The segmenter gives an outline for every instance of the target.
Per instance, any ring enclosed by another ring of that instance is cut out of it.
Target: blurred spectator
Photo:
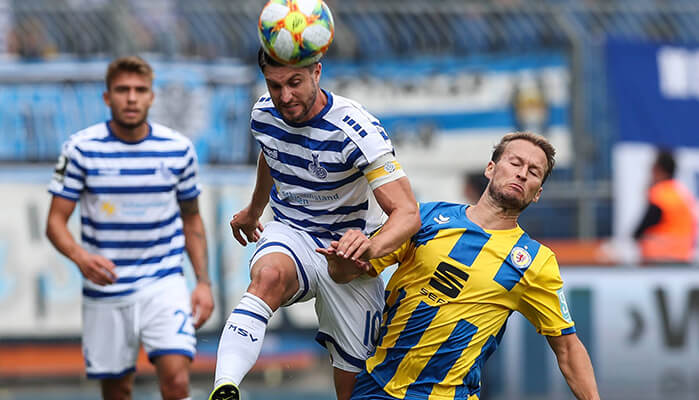
[[[463,176],[463,196],[468,204],[475,204],[485,190],[489,182],[488,177],[487,179],[482,171],[466,171]]]
[[[8,39],[8,48],[10,52],[18,54],[22,59],[29,60],[40,60],[50,58],[56,54],[56,46],[51,40],[42,21],[36,17],[28,16],[30,17],[19,18]]]
[[[676,164],[672,153],[662,149],[658,154],[651,170],[651,184],[648,195],[648,208],[633,236],[639,243],[643,264],[664,264],[691,263],[694,257],[697,235],[697,219],[696,200],[689,190],[680,183],[674,179]]]

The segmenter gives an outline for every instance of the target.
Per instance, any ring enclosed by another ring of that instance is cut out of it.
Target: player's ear
[[[489,161],[485,169],[484,175],[490,180],[492,180],[493,172],[495,167],[495,163],[491,160],[492,161]]]
[[[543,187],[539,187],[538,191],[537,192],[532,201],[536,203],[539,199],[542,193],[543,189]]]
[[[313,70],[313,76],[316,83],[319,83],[320,78],[322,74],[322,64],[319,62],[317,62],[314,69]]]
[[[111,102],[109,96],[109,91],[107,90],[103,92],[103,100],[106,106],[111,108]]]

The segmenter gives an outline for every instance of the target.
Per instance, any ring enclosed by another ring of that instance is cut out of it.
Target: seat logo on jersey
[[[511,260],[514,265],[521,269],[527,268],[531,264],[532,258],[529,252],[525,249],[518,246],[513,248],[510,255]]]
[[[450,298],[456,298],[459,294],[465,283],[469,278],[469,274],[457,267],[444,262],[441,262],[437,267],[428,284]]]
[[[318,160],[319,156],[317,153],[312,153],[313,161],[309,164],[308,169],[313,175],[320,179],[326,179],[328,174],[328,170],[321,166]]]
[[[444,217],[441,213],[438,217],[434,217],[433,220],[438,224],[444,224],[450,222],[450,217]]]

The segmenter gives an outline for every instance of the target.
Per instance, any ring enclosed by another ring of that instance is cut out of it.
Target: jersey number
[[[182,322],[179,327],[177,334],[187,335],[190,336],[194,336],[193,333],[187,332],[185,329],[189,316],[185,311],[181,310],[177,310],[174,314],[175,316],[180,315],[183,317]]]
[[[468,273],[454,266],[444,262],[441,262],[437,267],[433,277],[430,279],[429,284],[436,289],[445,295],[451,298],[456,298],[463,287],[463,283],[458,278],[466,282],[469,277]]]
[[[363,343],[366,347],[371,343],[372,345],[376,345],[378,339],[379,327],[381,323],[381,315],[380,311],[377,311],[372,315],[371,311],[366,311],[364,337]]]

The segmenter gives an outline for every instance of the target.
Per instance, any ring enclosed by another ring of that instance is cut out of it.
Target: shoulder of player
[[[72,149],[77,148],[86,143],[103,139],[110,135],[105,122],[101,123],[95,124],[76,132],[69,137],[64,144],[64,148]]]
[[[155,122],[149,122],[152,129],[152,135],[158,137],[181,141],[190,141],[185,135],[174,129],[159,123]]]
[[[453,226],[449,223],[458,223],[461,214],[461,210],[464,206],[462,204],[446,202],[427,202],[423,203],[419,203],[419,208],[421,220],[421,230],[429,230],[434,226],[438,226],[440,229],[449,225]]]
[[[535,261],[539,262],[542,266],[552,260],[556,261],[555,260],[555,254],[552,249],[540,242],[530,237],[525,233],[523,234],[528,236],[526,236],[526,240],[520,242],[521,247],[527,248],[529,249],[534,248],[538,248],[537,252],[535,256]]]
[[[149,123],[152,129],[152,136],[155,138],[162,139],[178,143],[184,146],[189,147],[193,147],[191,140],[186,136],[178,131],[161,124],[152,122]]]
[[[255,103],[252,108],[253,112],[259,111],[263,111],[267,109],[275,107],[269,94],[270,93],[266,93],[259,97]]]
[[[368,136],[380,135],[378,127],[380,124],[378,119],[370,113],[361,105],[357,102],[338,95],[332,94],[333,98],[333,107],[329,110],[324,119],[334,125],[348,136],[353,139],[359,140]]]

